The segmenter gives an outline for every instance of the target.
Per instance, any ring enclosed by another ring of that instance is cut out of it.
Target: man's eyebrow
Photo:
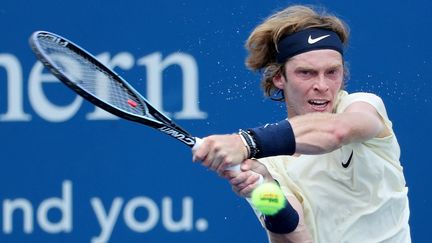
[[[295,66],[294,70],[309,70],[314,71],[312,70],[317,70],[317,68],[305,65],[300,65],[296,67]],[[336,65],[331,65],[324,68],[327,69],[336,69],[341,68],[344,66],[340,64],[334,64]]]
[[[341,64],[334,64],[336,65],[332,65],[327,69],[332,69],[341,68],[344,66]]]

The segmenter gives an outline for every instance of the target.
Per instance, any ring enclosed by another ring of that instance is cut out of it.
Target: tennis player
[[[249,54],[246,65],[251,69],[264,71],[262,86],[266,94],[273,99],[283,100],[287,106],[288,118],[279,122],[260,127],[242,130],[237,134],[206,136],[201,147],[194,154],[194,160],[226,177],[238,194],[248,197],[258,183],[259,173],[267,180],[281,185],[289,204],[275,216],[264,216],[257,212],[258,217],[267,231],[270,242],[394,242],[403,243],[410,242],[408,191],[399,159],[400,149],[382,99],[371,93],[347,93],[343,87],[348,73],[343,54],[350,34],[344,22],[335,16],[311,7],[296,5],[287,8],[272,15],[254,29],[246,44]],[[242,163],[242,172],[225,171],[226,167]]]

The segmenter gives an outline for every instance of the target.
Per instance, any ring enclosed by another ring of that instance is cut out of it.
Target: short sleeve
[[[387,113],[383,100],[378,96],[374,94],[370,93],[358,92],[359,93],[354,93],[347,95],[342,98],[341,99],[336,110],[336,113],[341,113],[350,105],[356,102],[364,102],[369,104],[373,106],[381,117],[385,125],[391,130],[392,130],[392,123],[389,119]]]

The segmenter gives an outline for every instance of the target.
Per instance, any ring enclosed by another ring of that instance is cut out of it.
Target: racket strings
[[[41,38],[39,42],[45,53],[49,55],[51,59],[59,70],[66,75],[71,82],[75,85],[89,93],[93,96],[119,109],[135,114],[149,116],[146,104],[139,98],[126,86],[118,79],[81,55],[67,47],[48,39]]]

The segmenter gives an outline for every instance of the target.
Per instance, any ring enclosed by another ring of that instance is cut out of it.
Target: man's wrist
[[[286,199],[287,198],[284,198],[285,202],[285,207],[280,210],[279,212],[274,215],[265,215],[264,217],[264,221],[266,229],[273,233],[280,234],[287,234],[293,232],[297,227],[299,223],[299,215],[297,212]]]
[[[259,152],[255,141],[253,137],[250,132],[240,129],[238,134],[239,134],[248,151],[248,154],[247,159],[252,158],[256,158],[256,156]]]
[[[255,152],[252,157],[255,158],[260,158],[281,155],[291,155],[295,153],[296,149],[296,145],[294,133],[291,125],[288,120],[283,120],[277,123],[269,124],[264,126],[250,129],[247,130],[246,134],[248,134],[251,138],[254,144]],[[252,147],[250,150],[252,156]]]
[[[238,135],[240,138],[245,148],[246,152],[245,159],[251,158],[250,155],[251,157],[250,147],[248,143],[242,134],[241,135],[242,130],[240,130],[238,134]]]

